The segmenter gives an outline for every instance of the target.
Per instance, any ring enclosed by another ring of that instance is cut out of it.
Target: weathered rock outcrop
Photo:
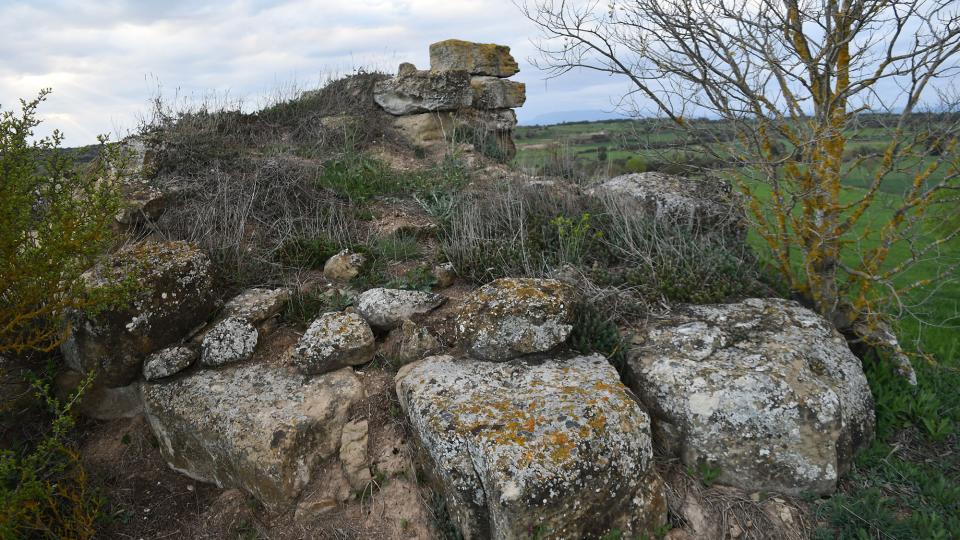
[[[632,200],[635,204],[633,208],[662,224],[670,223],[687,227],[698,232],[716,232],[733,239],[744,240],[746,232],[746,221],[741,199],[726,182],[717,179],[703,178],[687,178],[655,172],[647,172],[622,175],[609,179],[590,189],[589,193],[597,196],[612,195],[621,196],[619,200]]]
[[[649,534],[667,519],[661,480],[651,469],[652,451],[648,418],[620,382],[616,370],[600,355],[534,362],[518,360],[503,364],[446,356],[430,357],[402,368],[396,377],[397,393],[423,451],[426,471],[439,483],[452,518],[465,538],[528,538],[536,532],[539,538],[599,538],[616,528],[625,538]]]
[[[394,115],[403,115],[428,112],[449,111],[469,107],[473,101],[473,91],[469,74],[464,71],[444,71],[416,70],[411,64],[405,64],[399,71],[397,76],[377,83],[375,87],[374,100],[386,111]]]
[[[389,330],[400,326],[402,322],[414,316],[428,313],[439,306],[444,300],[443,296],[433,293],[409,290],[380,288],[375,288],[366,291],[359,296],[356,306],[357,312],[372,326],[381,330]]]
[[[483,44],[454,39],[449,39],[429,45],[431,70],[441,71],[450,70],[462,70],[474,75],[500,77],[509,77],[519,72],[519,66],[510,53],[510,47],[494,44]]]
[[[504,79],[518,72],[518,65],[509,52],[509,48],[501,45],[472,43],[459,40],[448,40],[431,45],[431,70],[421,70],[408,63],[401,64],[396,77],[377,83],[374,100],[386,111],[398,117],[394,126],[413,144],[428,148],[436,145],[468,142],[476,149],[492,157],[504,160],[510,160],[517,152],[511,134],[516,124],[516,117],[511,109],[522,106],[525,100],[525,84]]]
[[[301,375],[270,365],[254,363],[217,370],[201,370],[184,377],[140,385],[146,416],[159,441],[162,454],[173,469],[199,480],[213,482],[222,487],[238,487],[252,494],[269,507],[277,508],[291,501],[309,481],[314,464],[336,454],[349,409],[363,394],[361,383],[349,368],[306,380]]]
[[[150,353],[177,342],[208,319],[216,308],[210,262],[206,255],[196,247],[184,242],[143,242],[127,247],[115,253],[108,264],[101,265],[84,275],[90,286],[124,287],[132,292],[126,307],[106,310],[95,315],[76,313],[71,314],[71,331],[61,348],[68,366],[79,372],[97,371],[97,385],[112,387],[124,386],[132,382],[140,375],[143,358]]]
[[[485,360],[502,361],[526,354],[548,351],[566,340],[572,330],[574,291],[562,282],[552,279],[505,278],[496,280],[477,289],[465,300],[458,313],[456,326],[458,338],[472,355]]]
[[[678,307],[666,316],[653,319],[638,332],[637,345],[630,351],[627,366],[629,384],[654,415],[655,435],[666,448],[676,448],[684,463],[693,466],[703,463],[720,469],[718,481],[752,491],[778,491],[791,494],[810,493],[827,494],[835,490],[838,478],[850,467],[854,452],[870,443],[874,426],[873,400],[859,360],[850,352],[845,340],[825,319],[793,302],[777,299],[751,299],[735,304]]]
[[[309,375],[325,373],[344,367],[363,364],[372,360],[376,350],[375,338],[369,325],[355,313],[329,312],[322,315],[313,321],[299,341],[293,348],[290,354],[292,362],[302,372]]]

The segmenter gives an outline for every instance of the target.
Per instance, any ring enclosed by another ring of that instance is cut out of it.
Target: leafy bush
[[[70,410],[93,380],[90,375],[64,403],[51,396],[50,381],[34,380],[34,388],[48,407],[52,417],[50,432],[33,449],[20,452],[9,450],[0,452],[0,539],[39,538],[58,539],[63,538],[84,539],[93,537],[102,501],[89,484],[77,451],[70,442],[69,435],[75,424]]]
[[[21,101],[21,112],[3,111],[0,122],[0,275],[0,353],[20,353],[32,350],[48,351],[58,346],[65,332],[60,320],[67,309],[86,309],[110,300],[111,290],[92,295],[85,289],[81,275],[113,241],[111,226],[119,208],[119,196],[116,182],[100,181],[111,170],[121,170],[117,148],[104,146],[101,159],[87,170],[76,171],[67,157],[58,149],[63,136],[58,132],[30,143],[29,139],[40,122],[35,115],[38,107],[50,92],[45,89],[33,102]]]

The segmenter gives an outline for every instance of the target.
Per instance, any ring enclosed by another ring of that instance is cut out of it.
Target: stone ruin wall
[[[430,48],[430,70],[419,70],[411,63],[401,64],[395,77],[379,82],[375,88],[374,99],[379,106],[396,117],[395,127],[415,145],[427,148],[441,147],[447,144],[469,143],[484,154],[506,161],[511,159],[517,154],[512,135],[517,122],[513,109],[522,106],[526,99],[525,84],[508,79],[520,70],[507,45],[483,44],[451,39],[432,44]]]

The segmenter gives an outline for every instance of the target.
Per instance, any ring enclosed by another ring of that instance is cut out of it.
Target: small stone
[[[263,288],[252,288],[243,292],[226,303],[224,307],[223,316],[228,317],[237,317],[242,318],[255,325],[264,321],[278,314],[289,300],[291,291],[286,288],[267,289]]]
[[[433,293],[397,289],[375,288],[366,291],[359,296],[356,309],[371,326],[383,330],[389,330],[401,325],[403,321],[409,319],[414,316],[428,313],[440,305],[444,300],[443,296]]]
[[[382,354],[400,366],[422,358],[440,349],[440,342],[430,333],[429,329],[407,319],[401,326],[390,331],[381,348]]]
[[[575,298],[574,291],[567,285],[554,279],[505,278],[494,281],[477,289],[465,300],[458,313],[456,327],[459,339],[476,358],[492,361],[504,361],[526,354],[547,351],[564,342],[572,330],[572,310]]]
[[[447,262],[433,266],[432,273],[433,276],[436,280],[436,288],[446,288],[452,285],[457,277],[455,269],[452,263]]]
[[[143,366],[143,375],[145,380],[150,381],[170,376],[179,372],[190,366],[199,354],[193,349],[182,346],[175,346],[166,348],[151,354],[146,359]]]
[[[292,363],[303,373],[309,375],[321,374],[348,366],[361,365],[372,360],[376,349],[375,338],[368,324],[358,314],[343,312],[330,312],[322,315],[313,321],[291,352]]]
[[[367,258],[362,254],[353,252],[345,249],[329,258],[325,263],[323,271],[325,277],[332,280],[347,281],[359,275]]]
[[[203,366],[212,367],[247,360],[253,353],[258,341],[258,330],[244,319],[236,317],[228,317],[216,325],[204,336],[201,346],[202,353],[200,361]]]

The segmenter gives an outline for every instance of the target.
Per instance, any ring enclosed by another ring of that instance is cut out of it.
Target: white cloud
[[[511,45],[522,69],[516,78],[528,84],[528,103],[519,113],[521,120],[556,110],[611,109],[610,92],[618,93],[624,86],[604,78],[585,74],[547,82],[526,60],[534,51],[528,40],[537,33],[510,0],[223,0],[199,3],[187,0],[74,2],[69,0],[11,1],[0,3],[0,59],[0,105],[8,109],[47,86],[55,92],[41,110],[45,121],[41,134],[58,127],[67,134],[67,146],[93,143],[97,133],[122,131],[136,127],[138,115],[145,112],[158,83],[168,92],[178,89],[180,94],[228,93],[254,103],[292,81],[313,85],[326,75],[347,73],[358,67],[393,71],[398,63],[408,60],[425,67],[428,62],[428,44],[442,39],[455,38]]]

